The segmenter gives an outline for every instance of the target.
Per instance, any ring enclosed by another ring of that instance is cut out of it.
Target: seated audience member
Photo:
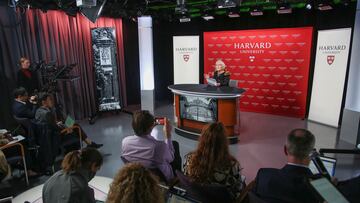
[[[29,157],[29,153],[27,149],[28,148],[24,148],[25,157],[26,161],[27,169],[27,173],[29,177],[33,177],[38,176],[38,175],[39,174],[34,171],[33,172],[33,168],[37,168],[36,167],[33,162],[35,162],[30,158]],[[7,157],[18,156],[20,153],[19,148],[6,148],[8,149],[3,149],[3,151],[0,150],[0,157],[3,157],[1,159],[5,160],[6,161],[5,157]],[[9,143],[10,142],[7,137],[3,134],[0,133],[0,147],[1,147]],[[4,169],[0,165],[0,171],[1,169],[1,168]],[[5,163],[6,162],[2,162],[1,164]],[[2,170],[3,172],[6,170]],[[0,177],[2,176],[0,173]],[[3,164],[2,166],[4,166]]]
[[[65,128],[61,122],[56,121],[56,116],[54,112],[51,110],[54,108],[54,104],[53,99],[51,95],[46,93],[42,93],[44,94],[40,94],[38,101],[41,106],[36,110],[35,119],[36,122],[41,124],[45,124],[49,125],[52,129],[60,133],[72,134],[73,133],[72,128]],[[82,140],[86,143],[88,147],[99,148],[103,146],[102,144],[98,144],[92,141],[88,138],[86,134],[79,125],[75,124],[77,126],[81,129],[81,135]],[[73,132],[78,133],[79,132],[75,131]]]
[[[137,163],[128,163],[118,172],[110,186],[110,188],[106,203],[160,203],[164,202],[164,196],[165,195],[161,194],[159,184],[156,178],[152,174],[152,173],[145,168],[141,164]]]
[[[85,149],[73,151],[67,154],[62,162],[62,170],[57,172],[46,181],[43,187],[42,194],[43,202],[46,203],[70,203],[74,202],[79,203],[95,203],[94,190],[88,186],[88,182],[96,175],[96,173],[100,168],[103,162],[103,159],[101,155],[96,149],[92,148],[83,148]]]
[[[221,123],[212,123],[203,128],[199,141],[197,149],[193,152],[190,153],[185,156],[184,170],[184,174],[188,176],[191,180],[201,184],[218,184],[226,186],[229,192],[234,200],[239,197],[244,184],[241,175],[241,168],[239,162],[229,153],[228,140],[225,133],[225,126]]]
[[[289,133],[284,150],[288,162],[282,169],[264,168],[260,169],[255,180],[255,186],[253,191],[256,195],[270,203],[273,202],[318,202],[316,198],[307,183],[307,178],[313,175],[308,167],[310,162],[310,156],[315,144],[315,137],[310,131],[303,129],[294,129]]]
[[[36,97],[34,96],[30,97],[30,100],[27,92],[25,88],[21,87],[20,87],[16,89],[15,89],[13,94],[15,99],[13,103],[12,109],[13,115],[14,115],[19,118],[25,118],[32,119],[35,117],[36,107],[37,109],[36,101],[35,103]]]
[[[10,167],[7,162],[6,158],[3,152],[0,149],[0,182],[2,182],[8,175],[9,177],[10,171]]]
[[[252,189],[255,194],[267,202],[271,203],[292,202],[302,203],[303,202],[310,203],[315,202],[319,202],[314,193],[308,184],[307,179],[313,175],[311,171],[308,167],[311,160],[310,156],[315,144],[315,137],[311,132],[305,129],[294,129],[289,133],[284,150],[288,163],[282,169],[266,168],[260,169],[255,180],[255,187]],[[333,180],[334,184],[350,202],[360,202],[360,176],[358,177],[337,183],[336,177]]]
[[[165,118],[164,126],[163,128],[165,141],[159,141],[152,137],[151,134],[152,130],[155,126],[155,120],[154,116],[147,111],[138,111],[133,114],[132,125],[135,135],[126,137],[122,142],[122,157],[131,162],[138,162],[142,164],[147,168],[156,168],[160,170],[168,181],[172,180],[174,176],[175,169],[181,170],[181,159],[177,142],[171,140],[171,125],[169,121]]]

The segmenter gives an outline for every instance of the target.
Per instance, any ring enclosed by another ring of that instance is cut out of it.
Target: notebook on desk
[[[218,86],[218,85],[216,80],[212,78],[207,78],[206,80],[209,85],[214,86]]]

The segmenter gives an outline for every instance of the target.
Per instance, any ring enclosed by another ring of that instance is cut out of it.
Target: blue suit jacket
[[[318,202],[314,193],[311,189],[307,182],[308,177],[312,176],[311,171],[307,168],[299,166],[289,165],[285,165],[282,169],[264,168],[260,169],[255,180],[256,182],[253,192],[259,197],[267,202],[272,203],[280,203],[284,202],[295,203],[307,203]]]
[[[36,105],[28,104],[24,104],[15,100],[13,103],[12,109],[13,115],[17,116],[15,117],[24,118],[33,119],[35,117],[36,109]]]

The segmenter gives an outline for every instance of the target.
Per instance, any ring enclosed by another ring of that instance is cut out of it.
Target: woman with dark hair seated
[[[67,154],[62,162],[62,169],[56,173],[45,182],[42,192],[43,193],[42,197],[44,203],[67,203],[71,202],[82,203],[95,203],[94,190],[88,186],[88,182],[94,177],[96,173],[100,168],[103,162],[103,159],[100,153],[96,149],[92,148],[85,148],[81,150],[73,151]]]
[[[229,153],[228,140],[225,133],[225,126],[221,123],[213,123],[203,128],[199,141],[198,147],[195,151],[190,153],[185,156],[185,162],[183,167],[185,176],[186,174],[193,181],[202,184],[216,184],[226,186],[227,190],[231,194],[231,198],[235,200],[239,197],[244,185],[240,172],[241,168],[239,162]]]
[[[148,170],[145,167],[138,163],[128,163],[118,172],[110,186],[109,192],[106,203],[160,203],[164,202],[164,197],[160,191],[159,183],[155,176]]]

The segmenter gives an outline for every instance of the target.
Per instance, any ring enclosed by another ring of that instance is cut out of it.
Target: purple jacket
[[[122,156],[127,160],[131,162],[139,162],[147,168],[157,168],[163,173],[167,180],[170,180],[174,178],[173,170],[170,164],[174,159],[174,148],[172,144],[171,138],[163,141],[159,141],[154,138],[150,135],[142,136],[144,137],[133,135],[135,136],[129,136],[123,139],[122,144]]]

